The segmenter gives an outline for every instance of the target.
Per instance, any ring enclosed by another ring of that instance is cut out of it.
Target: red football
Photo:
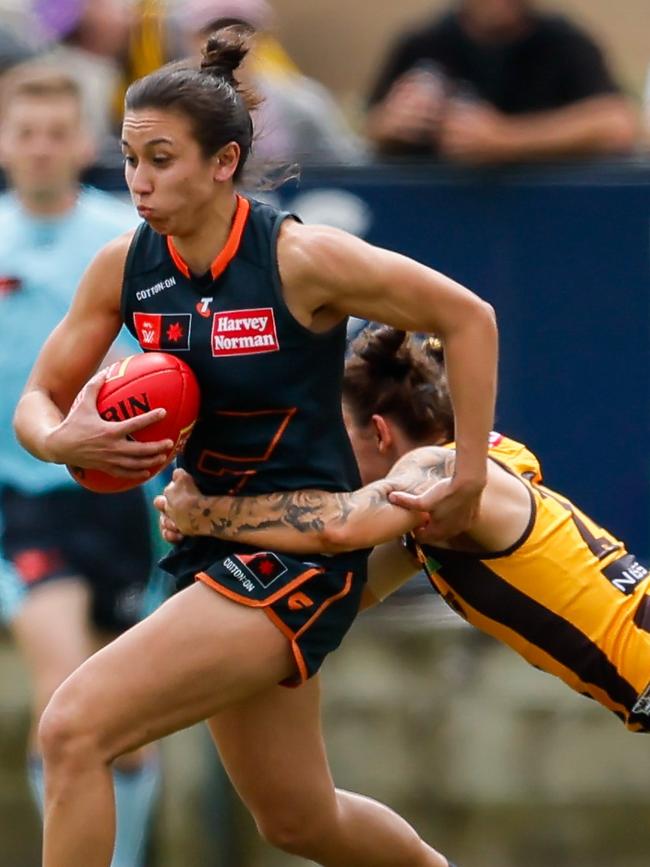
[[[107,377],[98,394],[97,407],[99,413],[106,421],[122,421],[156,408],[166,408],[165,418],[144,428],[133,435],[138,441],[145,442],[169,439],[175,444],[165,464],[159,467],[158,472],[170,463],[178,452],[182,450],[198,417],[200,398],[199,386],[192,370],[184,361],[172,355],[160,352],[151,352],[129,356],[108,367]],[[141,484],[142,480],[120,478],[99,470],[68,466],[68,470],[79,484],[93,492],[110,493],[128,490]]]

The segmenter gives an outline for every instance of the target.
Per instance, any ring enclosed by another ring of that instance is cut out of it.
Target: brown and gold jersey
[[[575,690],[594,699],[613,711],[634,731],[650,730],[650,572],[626,550],[624,544],[598,525],[563,496],[542,485],[539,461],[526,447],[496,433],[491,436],[489,454],[492,459],[520,478],[530,491],[531,519],[521,538],[507,550],[488,554],[472,554],[412,543],[435,588],[450,605],[470,623],[513,648],[531,664],[559,677]]]

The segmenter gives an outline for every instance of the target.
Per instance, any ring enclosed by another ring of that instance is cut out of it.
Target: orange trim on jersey
[[[217,471],[210,468],[210,461],[228,461],[232,463],[244,464],[253,462],[258,463],[263,463],[269,460],[285,432],[291,420],[297,412],[297,406],[286,409],[275,409],[251,411],[216,411],[215,416],[249,419],[253,420],[262,416],[276,415],[280,417],[279,425],[262,454],[255,456],[244,456],[232,455],[207,449],[202,449],[197,462],[197,467],[202,473],[216,477],[222,477],[229,474],[241,478],[227,491],[228,495],[238,495],[250,479],[257,474],[258,470],[235,470],[220,465]]]
[[[232,600],[253,608],[263,608],[272,604],[287,595],[294,589],[304,583],[310,578],[317,574],[323,573],[325,570],[321,568],[310,568],[304,572],[270,596],[263,600],[255,600],[243,595],[239,594],[227,587],[220,584],[205,572],[200,572],[196,574],[195,579],[203,582]]]
[[[195,578],[231,600],[253,608],[261,608],[269,619],[289,641],[298,672],[299,679],[296,683],[289,679],[282,681],[282,685],[290,687],[298,686],[307,681],[309,674],[302,652],[298,644],[300,638],[327,609],[330,605],[346,596],[351,590],[353,578],[353,571],[346,572],[344,587],[338,593],[324,601],[308,621],[295,633],[291,629],[270,607],[272,603],[286,596],[291,590],[303,583],[315,574],[324,572],[324,569],[312,568],[303,573],[275,594],[263,601],[249,599],[236,593],[220,584],[204,572],[197,573]]]
[[[346,575],[345,585],[341,591],[328,599],[322,604],[312,616],[291,639],[291,647],[301,679],[297,683],[290,680],[283,681],[281,685],[289,687],[295,687],[300,685],[308,679],[309,675],[305,661],[302,652],[298,643],[299,638],[303,635],[324,612],[329,606],[349,593],[352,585],[353,573],[349,571]],[[274,617],[278,616],[270,609],[264,609],[274,623]],[[277,617],[279,629],[280,627],[286,635],[285,629],[289,628]],[[282,627],[279,626],[282,622]]]
[[[284,685],[290,687],[296,687],[301,685],[309,679],[309,673],[300,648],[296,641],[294,639],[291,643],[291,648],[299,673],[299,682],[294,682],[290,680],[283,681],[281,685]]]
[[[273,624],[288,639],[298,673],[298,680],[287,678],[280,683],[282,685],[294,688],[303,684],[308,678],[308,670],[302,653],[297,643],[293,632],[271,608],[264,608],[264,612]]]
[[[211,277],[215,280],[222,274],[238,252],[247,220],[250,212],[250,202],[244,197],[237,195],[237,204],[230,231],[224,246],[210,266]],[[174,263],[178,269],[187,279],[191,279],[191,273],[189,267],[180,254],[174,244],[172,236],[168,235],[166,238],[168,251]]]
[[[266,462],[271,456],[287,428],[291,420],[297,412],[297,406],[286,409],[274,409],[250,411],[215,411],[215,416],[239,418],[248,418],[253,419],[257,417],[272,415],[284,416],[263,454],[254,456],[238,456],[207,449],[202,450],[199,462],[199,468],[206,472],[201,465],[205,456],[227,460],[234,463],[261,462]]]
[[[166,240],[168,251],[176,267],[187,279],[191,279],[190,269],[181,257],[173,244],[171,236],[167,236]]]
[[[351,570],[346,575],[345,585],[341,591],[333,596],[328,598],[317,610],[308,621],[307,620],[295,635],[296,640],[317,620],[330,605],[347,595],[350,591],[352,584],[353,574]]]
[[[243,487],[253,476],[257,475],[258,470],[234,470],[222,467],[216,472],[208,468],[203,459],[210,455],[209,450],[203,450],[197,463],[197,468],[203,473],[218,478],[222,478],[228,475],[237,477],[237,482],[230,486],[226,493],[229,496],[237,495]]]
[[[288,640],[289,642],[293,643],[294,637],[294,633],[292,629],[276,614],[274,610],[270,608],[266,608],[264,611],[271,621]]]
[[[172,456],[176,456],[180,452],[182,452],[196,423],[196,419],[186,426],[181,428],[178,435],[172,451]]]
[[[223,476],[224,475],[229,472],[235,476],[239,476],[237,483],[231,486],[228,490],[228,496],[237,496],[248,482],[252,476],[257,475],[257,471],[253,470],[239,471],[232,471],[224,470]]]

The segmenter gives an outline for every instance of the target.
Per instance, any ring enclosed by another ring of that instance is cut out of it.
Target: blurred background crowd
[[[346,9],[342,4],[310,3],[308,7],[286,0],[189,0],[4,0],[0,6],[0,71],[36,57],[63,66],[80,81],[100,162],[115,159],[123,93],[130,81],[170,60],[196,55],[206,34],[220,23],[242,21],[256,30],[256,49],[245,73],[266,99],[258,115],[258,158],[324,164],[352,165],[385,155],[437,157],[442,160],[478,164],[545,158],[630,153],[642,147],[650,97],[644,84],[650,59],[647,47],[647,11],[642,0],[625,0],[625,14],[618,20],[607,2],[535,3],[525,0],[460,0],[454,3],[412,0],[399,5],[365,2]]]
[[[255,31],[254,49],[242,73],[265,99],[256,115],[254,159],[261,168],[300,165],[303,181],[267,195],[299,213],[304,220],[332,223],[420,259],[466,283],[494,304],[501,323],[503,364],[498,423],[507,433],[530,443],[549,467],[549,478],[647,557],[650,552],[650,463],[646,458],[650,421],[650,10],[647,0],[438,0],[308,0],[0,0],[0,132],[8,109],[2,96],[26,65],[38,64],[41,79],[65,74],[77,81],[89,135],[70,161],[70,142],[34,144],[32,168],[56,153],[54,172],[87,170],[90,182],[124,198],[119,139],[123,96],[129,82],[171,60],[197,56],[206,34],[224,24],[243,23]],[[643,740],[627,734],[605,712],[580,699],[465,626],[418,582],[395,599],[363,617],[325,667],[327,739],[338,784],[378,796],[409,818],[424,835],[466,867],[640,867],[648,862],[650,793]],[[148,867],[305,867],[303,862],[273,853],[258,842],[200,728],[170,738],[162,747],[163,784]],[[23,776],[30,715],[26,667],[8,636],[0,630],[0,866],[33,867],[40,863],[38,819]],[[29,227],[56,284],[51,226]],[[18,190],[26,164],[3,153],[4,179]],[[0,247],[0,303],[14,291],[6,281],[11,238]],[[9,378],[8,349],[0,358],[0,402]],[[622,456],[603,462],[602,443],[616,443]],[[120,227],[136,220],[121,201]],[[65,135],[75,135],[75,113]]]

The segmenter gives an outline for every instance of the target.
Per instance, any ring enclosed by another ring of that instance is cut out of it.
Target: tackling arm
[[[397,488],[417,493],[428,490],[432,484],[452,475],[454,466],[454,451],[437,447],[426,447],[410,452],[397,462],[387,477],[350,493],[332,493],[315,490],[290,491],[249,497],[207,496],[201,494],[188,474],[181,470],[175,471],[173,480],[156,500],[156,507],[169,518],[182,535],[201,535],[237,541],[247,544],[298,553],[335,553],[374,546],[395,538],[420,526],[426,521],[425,513],[408,511],[388,501],[388,494]]]

